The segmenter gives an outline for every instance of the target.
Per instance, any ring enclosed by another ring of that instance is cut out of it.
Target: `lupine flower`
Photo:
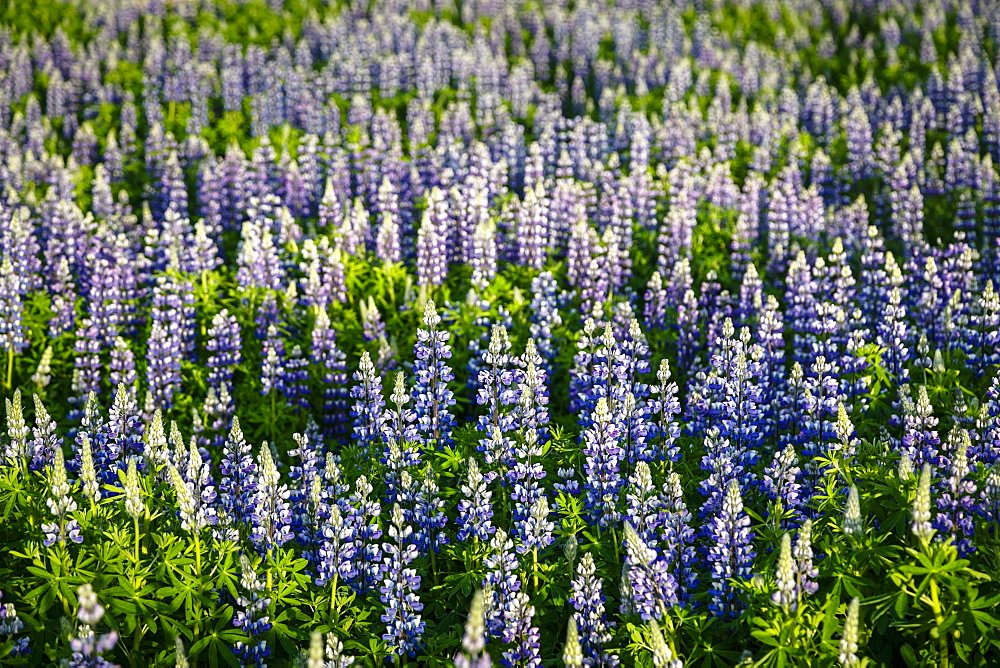
[[[39,391],[44,391],[51,381],[51,364],[53,356],[53,350],[51,345],[47,345],[41,357],[34,373],[31,378],[32,382],[36,385]]]
[[[744,510],[739,484],[735,479],[730,479],[727,485],[723,502],[717,514],[710,519],[707,531],[707,537],[710,541],[708,560],[712,565],[712,582],[710,590],[712,601],[708,608],[715,614],[722,616],[735,616],[739,610],[739,603],[735,591],[729,582],[731,578],[748,577],[755,554],[751,542],[753,535],[749,530],[750,520]]]
[[[571,617],[567,626],[567,634],[562,656],[563,662],[566,668],[582,668],[583,664],[583,656],[575,617]]]
[[[271,453],[270,447],[265,441],[261,446],[257,464],[257,474],[255,479],[254,510],[251,518],[252,526],[250,538],[263,552],[269,552],[293,539],[291,506],[288,500],[290,493],[287,484],[280,484],[280,475]]]
[[[511,369],[510,343],[506,328],[502,325],[494,325],[489,345],[483,357],[483,361],[486,367],[479,372],[478,378],[480,386],[477,396],[477,403],[486,406],[487,414],[479,417],[479,430],[489,437],[480,439],[480,450],[484,452],[487,465],[494,466],[510,465],[512,441],[506,434],[517,429],[517,385],[520,377],[516,370]]]
[[[382,505],[370,498],[374,489],[363,474],[355,483],[355,491],[349,499],[355,531],[355,544],[357,548],[359,570],[362,576],[355,584],[355,588],[363,595],[368,592],[368,587],[376,582],[382,575],[381,560],[381,546],[377,540],[383,535],[378,522]]]
[[[414,368],[417,380],[413,389],[418,427],[423,441],[443,446],[451,442],[450,434],[455,422],[449,408],[455,404],[454,394],[447,386],[455,377],[446,361],[452,356],[449,344],[450,333],[436,329],[441,321],[433,301],[428,300],[423,317],[423,324],[426,329],[418,328]]]
[[[99,502],[101,498],[101,492],[93,459],[89,436],[85,433],[79,434],[80,450],[80,478],[85,498],[89,499],[93,503]]]
[[[796,611],[798,600],[798,579],[792,554],[791,539],[789,533],[784,533],[781,538],[781,542],[776,570],[776,582],[777,590],[772,596],[772,601],[787,613]]]
[[[76,635],[70,639],[70,645],[73,653],[67,664],[72,668],[117,668],[103,658],[102,654],[111,650],[117,642],[118,634],[114,631],[98,636],[93,629],[104,616],[105,609],[99,602],[96,594],[90,584],[83,584],[77,590],[79,607],[77,614],[77,618],[81,623]]]
[[[312,333],[311,357],[319,376],[322,389],[323,401],[320,422],[326,434],[342,439],[346,434],[349,424],[349,415],[348,400],[349,395],[346,356],[336,343],[336,335],[325,310],[319,310]]]
[[[533,623],[535,608],[530,602],[529,598],[523,591],[513,594],[511,602],[507,605],[506,614],[507,619],[505,631],[502,640],[510,645],[510,649],[504,651],[501,660],[502,665],[509,667],[520,666],[527,668],[535,668],[541,665],[541,659],[539,653],[539,643],[540,637],[538,629]]]
[[[486,628],[489,636],[495,638],[507,637],[505,614],[515,594],[521,590],[521,583],[516,574],[519,565],[514,547],[514,543],[503,529],[497,528],[490,542],[489,551],[484,561],[486,575],[483,582],[484,594],[486,598]]]
[[[664,357],[657,372],[658,385],[654,385],[650,390],[657,397],[651,401],[649,409],[653,419],[651,434],[655,456],[673,462],[680,461],[680,449],[675,444],[676,440],[680,435],[680,427],[676,418],[683,412],[677,396],[678,388],[676,382],[669,382],[671,375],[669,361]]]
[[[344,649],[343,644],[333,632],[327,632],[325,642],[325,660],[322,664],[322,668],[346,668],[354,664],[354,657],[343,655]]]
[[[607,621],[605,613],[605,598],[602,592],[603,579],[596,574],[596,567],[592,554],[588,552],[583,555],[577,568],[577,574],[570,585],[572,591],[569,600],[575,611],[571,619],[574,625],[574,632],[579,628],[580,664],[614,666],[618,664],[618,656],[605,651],[604,647],[611,639],[612,624]]]
[[[133,458],[129,460],[128,467],[124,475],[124,500],[126,513],[135,520],[138,520],[145,510],[142,494],[141,484],[138,472],[136,466],[136,460]]]
[[[920,474],[917,491],[913,506],[911,532],[923,543],[929,541],[934,532],[931,523],[931,464],[925,463]]]
[[[50,416],[39,396],[36,393],[33,397],[35,408],[35,422],[32,431],[32,438],[28,448],[31,455],[30,469],[35,470],[42,470],[53,461],[55,451],[62,448],[62,439],[56,433],[56,423]]]
[[[381,444],[385,418],[382,410],[385,404],[382,394],[382,383],[367,351],[362,354],[358,371],[354,375],[354,379],[359,383],[350,390],[350,396],[357,400],[351,414],[354,419],[354,434],[359,446],[370,454],[374,454],[376,445]]]
[[[20,389],[16,389],[12,399],[5,399],[8,442],[5,447],[4,456],[5,461],[11,466],[20,466],[26,471],[28,462],[32,458],[31,443],[28,439],[29,430],[24,418]]]
[[[618,506],[620,489],[625,485],[619,467],[624,454],[619,444],[620,426],[614,421],[606,397],[599,397],[593,416],[593,424],[584,433],[585,445],[582,452],[586,458],[584,469],[586,476],[586,504],[595,521],[602,527],[609,527],[615,525],[621,516]]]
[[[220,522],[229,538],[234,538],[245,532],[255,514],[257,468],[251,453],[251,449],[244,437],[238,418],[234,416],[230,432],[223,448],[223,455],[220,465],[219,505],[221,512]]]
[[[652,649],[652,655],[654,668],[683,668],[683,663],[679,658],[675,658],[671,649],[663,635],[656,620],[650,620],[649,625]]]
[[[385,576],[380,597],[387,609],[380,619],[388,626],[382,637],[397,656],[414,656],[421,645],[420,641],[425,625],[418,613],[424,608],[417,594],[422,581],[415,569],[408,567],[418,555],[417,548],[410,538],[413,529],[405,522],[400,504],[394,504],[388,534],[392,541],[383,544]]]
[[[657,523],[661,528],[661,541],[669,572],[673,575],[677,585],[678,597],[682,605],[690,599],[698,584],[697,559],[695,544],[697,535],[690,525],[692,517],[683,499],[683,491],[679,474],[671,471],[664,486],[664,500]]]
[[[68,514],[77,510],[77,503],[71,496],[72,488],[68,480],[63,454],[61,448],[56,450],[50,473],[50,493],[46,500],[51,513],[56,517],[56,522],[43,524],[42,528],[46,535],[43,543],[47,548],[58,542],[82,543],[81,527],[76,519],[68,518]]]
[[[769,499],[775,502],[783,515],[788,515],[793,522],[801,515],[802,500],[800,495],[802,486],[799,482],[801,471],[797,463],[797,456],[793,444],[788,444],[782,449],[777,451],[771,464],[765,469],[761,483],[761,489]]]
[[[977,490],[975,481],[971,479],[972,468],[969,462],[968,453],[971,443],[968,432],[964,429],[956,428],[948,440],[958,440],[957,449],[951,459],[947,478],[942,483],[944,488],[936,500],[937,510],[934,521],[934,529],[940,532],[940,536],[950,535],[960,555],[966,556],[977,550],[972,541],[975,528],[974,516],[977,508],[975,499]]]
[[[484,595],[482,590],[477,590],[473,596],[467,621],[465,627],[462,643],[462,650],[454,658],[454,668],[488,668],[492,665],[489,654],[485,652],[486,634],[484,615]]]
[[[799,529],[794,548],[795,566],[797,577],[796,587],[800,598],[805,596],[814,594],[818,589],[818,585],[815,581],[819,571],[813,567],[812,536],[812,520],[807,519]]]
[[[265,659],[272,654],[265,640],[257,640],[257,637],[269,631],[272,626],[267,610],[271,603],[271,598],[265,596],[265,583],[257,574],[246,554],[240,554],[240,567],[241,573],[239,593],[236,599],[236,613],[233,618],[233,625],[243,631],[249,638],[249,642],[238,641],[232,649],[233,653],[240,659],[242,665],[263,667],[267,665]]]
[[[848,607],[847,616],[844,623],[842,635],[839,646],[840,650],[838,661],[843,668],[853,668],[861,663],[857,655],[860,623],[859,618],[859,597],[853,597]]]
[[[852,536],[858,536],[863,533],[864,529],[863,520],[861,513],[858,491],[856,485],[851,485],[849,489],[848,498],[845,509],[841,528],[844,534]]]
[[[472,537],[480,541],[486,541],[496,530],[492,523],[493,511],[491,500],[492,492],[488,489],[486,477],[482,474],[476,461],[471,456],[468,460],[469,471],[466,482],[459,487],[463,497],[458,503],[458,523],[460,528],[457,535],[457,541],[463,542]]]
[[[29,637],[11,638],[22,631],[23,627],[23,622],[19,617],[13,603],[7,603],[5,604],[0,604],[0,635],[7,636],[13,641],[13,647],[11,648],[8,656],[15,658],[25,656],[30,653]],[[2,598],[2,592],[0,592],[0,598]]]
[[[649,547],[630,523],[626,522],[625,527],[626,566],[630,593],[628,604],[643,620],[662,619],[667,615],[668,611],[677,601],[676,591],[677,585],[673,575],[668,571],[666,563],[653,548]]]

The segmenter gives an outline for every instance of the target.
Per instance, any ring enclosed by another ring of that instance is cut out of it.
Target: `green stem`
[[[533,588],[535,594],[537,595],[539,591],[538,568],[537,547],[532,547],[532,566]]]
[[[5,386],[8,391],[12,389],[13,374],[14,352],[13,343],[9,339],[8,344],[6,382]]]
[[[937,640],[940,656],[938,665],[942,668],[950,668],[948,643],[946,634],[941,632],[940,629],[944,621],[941,608],[938,592],[938,588],[936,580],[932,579],[930,583],[931,602],[935,620],[935,630],[938,636]]]
[[[134,528],[134,558],[135,562],[134,569],[134,573],[138,571],[140,560],[140,534],[138,517],[135,517],[133,522]],[[138,589],[139,578],[134,576],[134,586]]]
[[[201,546],[199,531],[197,530],[193,533],[194,543],[196,567],[196,573],[200,579],[202,571]]]

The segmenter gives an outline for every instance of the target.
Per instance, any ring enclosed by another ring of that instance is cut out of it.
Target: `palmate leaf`
[[[189,650],[189,659],[198,659],[197,664],[202,664],[207,660],[209,666],[227,665],[232,666],[240,665],[231,648],[238,642],[248,642],[249,638],[245,633],[231,626],[233,611],[232,606],[223,605],[213,617],[212,624],[206,627],[206,634],[194,641]],[[191,665],[196,665],[193,660]]]

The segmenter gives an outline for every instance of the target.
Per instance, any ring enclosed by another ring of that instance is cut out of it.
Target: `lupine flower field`
[[[33,666],[418,666],[427,667],[1000,666],[1000,7],[996,0],[14,0],[0,4],[0,387],[0,664]]]

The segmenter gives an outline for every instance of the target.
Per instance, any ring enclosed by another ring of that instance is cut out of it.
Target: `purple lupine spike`
[[[356,527],[349,521],[351,516],[345,517],[338,498],[334,503],[327,504],[322,530],[322,540],[318,548],[317,555],[318,560],[315,583],[320,586],[330,585],[333,592],[337,592],[341,584],[351,585],[358,576],[357,557],[360,551],[354,539]],[[318,481],[313,487],[318,487]]]
[[[0,287],[2,291],[0,298],[0,344],[10,357],[23,351],[28,344],[26,327],[23,322],[23,311],[22,296],[25,291],[27,277],[17,272],[9,256],[5,255],[0,266]]]
[[[206,350],[209,354],[206,363],[208,370],[208,383],[212,386],[218,387],[225,383],[231,383],[235,369],[241,359],[241,334],[239,322],[226,308],[213,316],[208,332],[208,339],[205,345]]]
[[[135,358],[128,341],[119,336],[115,338],[114,347],[111,352],[110,375],[111,386],[116,387],[122,385],[126,387],[133,400],[137,398],[137,376],[135,368]]]
[[[950,537],[961,555],[966,556],[975,552],[977,547],[972,543],[975,530],[974,517],[980,509],[976,500],[977,486],[972,476],[975,472],[975,463],[970,463],[968,454],[971,445],[971,441],[967,430],[955,427],[947,439],[954,449],[949,465],[948,477],[939,484],[944,488],[936,498],[937,511],[933,525],[940,537]]]
[[[361,576],[351,584],[362,597],[366,595],[382,576],[382,553],[379,541],[382,535],[379,520],[381,512],[381,503],[371,498],[373,489],[366,476],[361,475],[355,483],[355,489],[348,502],[358,555],[357,568]]]
[[[484,561],[486,572],[483,582],[484,593],[486,598],[486,632],[491,638],[507,640],[507,627],[506,612],[512,600],[521,589],[521,583],[516,573],[519,565],[513,542],[502,528],[497,528],[490,542],[489,551]]]
[[[407,493],[407,487],[401,484],[401,476],[404,471],[416,469],[421,463],[420,452],[413,446],[417,441],[416,412],[406,406],[411,399],[405,385],[405,376],[403,372],[397,372],[394,388],[390,397],[391,407],[386,407],[381,417],[382,431],[381,437],[385,444],[381,458],[382,463],[386,465],[386,474],[385,478],[387,498],[390,503],[394,503]]]
[[[975,371],[982,374],[990,367],[1000,364],[1000,298],[997,294],[992,280],[987,280],[985,288],[975,303],[975,309],[970,319],[970,326],[966,329],[964,346],[966,354],[966,364]]]
[[[577,573],[571,584],[572,591],[569,600],[574,609],[573,615],[579,631],[581,647],[585,662],[589,661],[588,665],[616,666],[619,662],[617,656],[604,648],[611,640],[611,634],[614,624],[607,621],[605,611],[605,597],[602,592],[604,579],[597,575],[593,555],[588,551],[582,557],[577,567]]]
[[[340,440],[345,439],[350,424],[348,402],[349,393],[348,386],[348,378],[345,353],[338,348],[336,341],[336,333],[325,310],[320,310],[317,315],[312,334],[311,356],[322,386],[323,408],[320,419],[324,432],[328,435]]]
[[[657,551],[649,546],[630,523],[626,521],[624,542],[626,549],[625,570],[628,589],[628,598],[623,597],[623,605],[644,620],[660,620],[666,617],[671,607],[677,603],[677,584],[673,575],[669,572],[666,561],[659,555]]]
[[[232,540],[248,535],[255,510],[257,483],[257,465],[252,456],[250,447],[243,435],[238,418],[234,415],[231,428],[222,450],[223,455],[220,464],[219,506],[220,514],[220,534]]]
[[[794,446],[789,443],[783,449],[776,451],[773,459],[763,473],[761,484],[761,490],[774,504],[783,522],[786,517],[793,521],[797,519],[801,512],[802,501],[800,492],[802,485],[798,482],[801,472],[797,462],[797,457]]]
[[[457,536],[458,542],[464,542],[471,537],[477,541],[487,541],[496,530],[492,523],[493,509],[491,500],[492,492],[488,489],[489,477],[482,474],[474,458],[469,458],[468,463],[469,470],[465,483],[461,485],[462,498],[458,503],[458,521],[460,528]]]
[[[263,288],[281,291],[285,277],[285,272],[281,265],[274,237],[268,225],[259,220],[251,220],[243,223],[238,258],[237,280],[242,288]]]
[[[69,263],[66,257],[61,257],[55,267],[48,267],[52,272],[49,284],[52,297],[51,307],[53,315],[48,324],[48,333],[52,339],[74,329],[75,319],[74,306],[77,298],[75,286]]]
[[[354,435],[359,446],[372,457],[382,441],[384,418],[382,410],[385,404],[382,394],[381,378],[377,374],[369,354],[366,350],[362,355],[358,371],[353,376],[357,384],[350,390],[350,397],[357,400],[351,413],[354,420]]]
[[[411,539],[412,529],[405,521],[403,512],[398,503],[393,508],[388,534],[392,540],[383,544],[385,571],[384,585],[380,588],[382,602],[387,607],[381,618],[387,625],[386,633],[382,637],[397,656],[414,656],[421,645],[420,638],[426,625],[418,613],[424,608],[417,593],[420,587],[421,578],[414,569],[409,567],[419,554]]]
[[[548,210],[549,204],[543,184],[540,182],[534,187],[526,190],[524,200],[519,208],[516,239],[518,247],[518,263],[536,269],[541,269],[544,265],[547,248],[549,231]]]
[[[447,201],[443,192],[436,188],[430,192],[417,238],[417,265],[418,283],[422,285],[441,285],[447,274],[447,243],[450,220]]]
[[[447,331],[437,329],[441,322],[433,301],[428,300],[423,317],[424,328],[417,328],[414,369],[416,381],[413,391],[417,422],[420,438],[425,444],[432,444],[436,447],[443,447],[452,443],[451,432],[456,424],[450,409],[455,405],[454,393],[447,384],[455,379],[447,360],[451,358],[450,335]]]
[[[250,518],[252,526],[250,537],[262,552],[270,552],[280,547],[293,538],[291,506],[288,500],[290,493],[287,484],[280,484],[280,475],[273,459],[269,445],[265,441],[260,448],[255,479],[254,506],[254,515]]]
[[[647,327],[660,330],[666,326],[667,310],[667,293],[665,289],[659,271],[652,274],[647,285],[647,289],[644,295],[644,321]]]
[[[632,524],[643,540],[649,543],[654,543],[654,534],[659,527],[660,513],[662,502],[654,486],[650,469],[648,463],[640,460],[629,477],[625,494],[626,506],[624,515],[627,521]]]
[[[414,483],[415,489],[412,514],[417,525],[414,535],[414,542],[421,553],[437,552],[450,541],[445,530],[448,523],[448,518],[444,511],[445,502],[441,497],[440,492],[433,469],[426,465],[418,483]]]
[[[308,367],[309,361],[304,355],[299,345],[292,347],[281,369],[280,385],[285,398],[295,411],[310,408],[310,394],[308,386],[309,372]]]
[[[592,424],[584,433],[585,446],[581,449],[586,458],[584,468],[586,476],[586,505],[594,520],[600,527],[612,527],[620,520],[620,510],[618,506],[618,497],[624,484],[620,468],[624,453],[618,442],[621,426],[609,410],[607,397],[599,397],[592,417]]]
[[[508,433],[518,429],[518,386],[521,376],[520,370],[512,368],[511,346],[506,327],[500,323],[492,326],[490,342],[482,357],[485,368],[479,371],[478,377],[480,388],[477,394],[477,404],[486,407],[487,413],[478,418],[479,431],[484,435],[480,440],[479,450],[485,453],[485,461],[488,466],[502,470],[510,464],[513,445],[512,440]]]
[[[901,448],[909,456],[915,467],[920,467],[925,463],[930,463],[933,467],[943,464],[943,457],[939,454],[938,447],[941,443],[937,430],[938,419],[934,416],[926,385],[922,385],[918,388],[916,400],[911,399],[909,392],[901,391],[900,396],[903,412],[903,421],[904,427]]]
[[[90,318],[83,318],[76,331],[74,366],[72,387],[73,393],[70,403],[74,405],[74,409],[69,416],[71,420],[79,419],[88,396],[100,391],[101,377],[100,346],[100,334]],[[156,332],[156,321],[154,317],[153,329],[148,345],[153,345],[156,341],[153,337],[153,332]]]
[[[257,638],[272,629],[267,612],[272,600],[265,595],[266,583],[256,573],[249,556],[240,554],[240,581],[239,594],[236,599],[237,611],[233,618],[233,625],[243,631],[250,640],[246,643],[239,640],[231,650],[238,657],[242,665],[262,667],[266,666],[265,660],[272,653],[266,641]]]
[[[56,423],[50,416],[39,396],[37,394],[33,396],[35,409],[35,420],[31,439],[27,444],[27,451],[30,455],[30,469],[36,471],[44,471],[46,467],[50,466],[54,460],[56,450],[61,451],[62,445],[62,438],[56,434]]]
[[[557,282],[551,272],[542,272],[532,280],[531,290],[534,296],[531,303],[532,319],[530,327],[531,338],[543,360],[541,364],[551,374],[552,365],[556,352],[552,342],[553,334],[553,329],[557,328],[563,323],[558,308]]]
[[[320,466],[320,460],[322,456],[321,444],[317,437],[315,424],[310,419],[310,424],[305,433],[294,433],[293,438],[297,447],[289,451],[289,456],[297,458],[298,463],[291,467],[289,476],[294,481],[289,499],[292,507],[292,530],[298,543],[303,549],[302,553],[312,569],[316,569],[320,562],[320,550],[322,546],[323,525],[328,518],[328,504],[324,498],[325,488],[322,484]]]
[[[712,581],[709,591],[712,597],[709,610],[717,616],[736,616],[742,606],[730,579],[749,577],[755,553],[752,546],[753,535],[750,531],[750,519],[744,509],[739,483],[736,479],[730,479],[726,485],[723,500],[717,512],[709,521],[705,531],[709,546],[707,560],[712,566]]]
[[[501,664],[508,667],[521,666],[528,668],[537,668],[541,665],[540,648],[540,637],[538,628],[532,624],[536,608],[530,604],[530,598],[523,592],[517,592],[512,597],[506,608],[507,625],[502,640],[510,645],[510,649],[505,650],[502,655]]]
[[[261,395],[269,395],[273,392],[285,394],[288,389],[285,384],[287,358],[285,352],[285,343],[276,326],[272,323],[267,329],[262,345]]]
[[[697,534],[691,527],[692,515],[688,510],[683,498],[683,490],[678,473],[671,471],[664,483],[660,516],[656,522],[660,529],[660,541],[663,546],[663,557],[667,564],[667,569],[674,577],[680,602],[684,604],[689,601],[697,587],[698,581],[697,558],[695,546]]]
[[[473,250],[469,261],[473,271],[471,282],[476,289],[482,291],[486,289],[497,273],[497,226],[492,220],[486,220],[479,223],[475,229],[473,237]]]

